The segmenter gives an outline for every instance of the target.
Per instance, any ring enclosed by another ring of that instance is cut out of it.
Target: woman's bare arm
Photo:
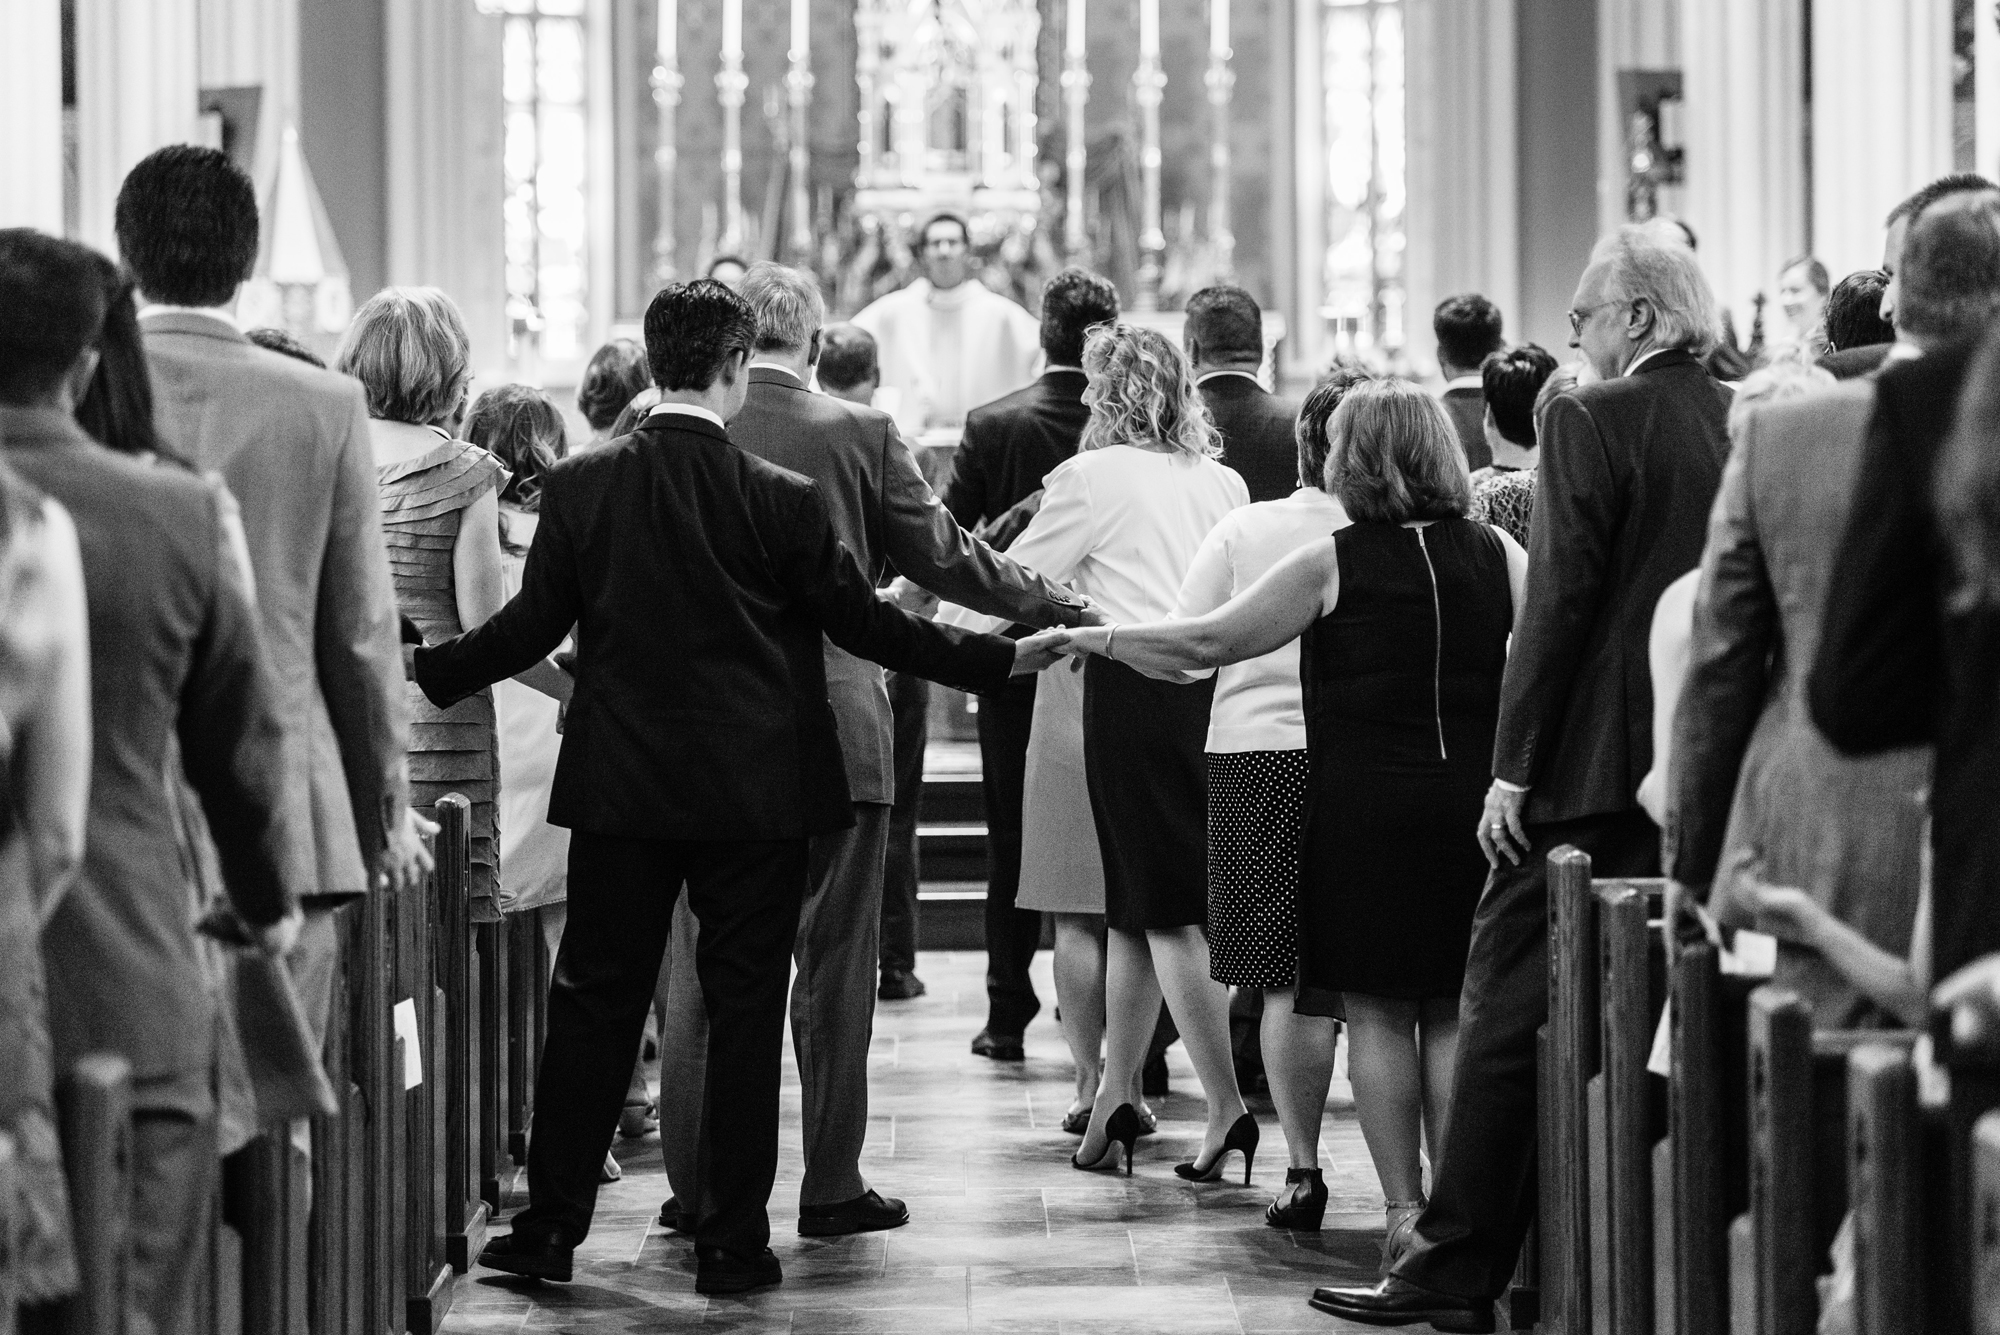
[[[469,631],[491,618],[508,601],[499,535],[499,506],[496,492],[489,490],[468,506],[462,516],[453,552],[454,588],[461,629]],[[566,704],[571,696],[573,683],[569,675],[545,659],[511,679]]]
[[[16,725],[18,779],[24,799],[24,819],[35,876],[36,910],[42,923],[52,915],[82,865],[92,761],[89,648],[84,583],[75,528],[67,512],[51,500],[46,505],[36,598],[43,606],[35,615],[50,622],[51,642],[45,669],[47,688],[29,701]]]

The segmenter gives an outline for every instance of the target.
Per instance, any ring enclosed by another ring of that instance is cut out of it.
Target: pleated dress
[[[488,491],[504,486],[509,474],[489,452],[441,433],[438,447],[416,458],[378,468],[381,519],[399,606],[431,643],[462,633],[456,600],[453,552],[465,510]],[[412,805],[426,810],[449,792],[462,793],[472,804],[468,892],[474,921],[498,920],[499,841],[496,805],[499,783],[496,712],[491,689],[483,690],[444,710],[432,705],[413,681],[405,684],[411,727],[408,763]]]

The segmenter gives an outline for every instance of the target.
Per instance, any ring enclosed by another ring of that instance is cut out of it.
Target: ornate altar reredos
[[[1041,22],[1035,0],[857,0],[855,13],[860,132],[854,208],[857,217],[907,228],[931,211],[945,207],[967,212],[984,235],[1008,232],[1037,216],[1043,205],[1037,166],[1035,99],[1038,76],[1036,46]]]

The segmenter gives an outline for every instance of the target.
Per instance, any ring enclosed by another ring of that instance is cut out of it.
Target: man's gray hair
[[[1609,263],[1610,294],[1625,302],[1645,298],[1654,309],[1654,347],[1681,348],[1700,356],[1712,350],[1718,342],[1715,299],[1693,251],[1684,245],[1664,240],[1644,224],[1629,224],[1599,241],[1591,256],[1592,264]]]
[[[751,266],[739,285],[739,293],[755,311],[757,326],[755,349],[760,352],[803,352],[825,321],[826,308],[815,278],[808,272],[768,261],[759,261]]]
[[[1903,245],[1897,272],[1898,295],[1894,315],[1898,332],[1931,346],[1976,335],[2000,308],[2000,195],[1989,189],[1948,195],[1925,208],[1911,220]]]

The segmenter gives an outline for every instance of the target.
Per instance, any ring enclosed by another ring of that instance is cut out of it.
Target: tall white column
[[[1890,5],[1871,0],[1813,0],[1813,247],[1835,276],[1880,264],[1883,216],[1898,202],[1922,184],[1952,170],[1952,52],[1953,6],[1950,0],[1901,0]]]
[[[1748,339],[1756,292],[1774,294],[1779,266],[1805,249],[1806,220],[1803,14],[1798,0],[1683,0],[1683,55],[1687,173],[1684,214],[1699,237],[1702,264],[1720,302],[1734,313],[1736,328]]]
[[[1087,64],[1087,0],[1067,0],[1065,18],[1066,26],[1064,63],[1061,80],[1065,104],[1065,203],[1064,250],[1071,263],[1085,263],[1088,237],[1085,218],[1086,120],[1090,80]]]
[[[1218,279],[1233,278],[1234,237],[1231,222],[1230,197],[1232,182],[1230,141],[1232,95],[1235,76],[1229,65],[1232,57],[1229,0],[1210,0],[1209,64],[1204,78],[1211,107],[1210,169],[1211,175],[1208,229]]]
[[[811,0],[792,0],[788,74],[786,80],[790,104],[791,124],[789,154],[790,187],[787,207],[790,217],[788,246],[793,262],[803,264],[810,259],[813,240],[809,183],[810,158],[808,136],[808,119],[813,83],[808,48]]]
[[[1297,314],[1287,333],[1285,376],[1292,381],[1308,378],[1323,366],[1332,348],[1321,310],[1325,302],[1326,164],[1322,12],[1321,0],[1294,0],[1291,8],[1292,178],[1295,216],[1291,308]]]
[[[128,169],[151,151],[168,144],[196,140],[199,135],[199,24],[196,0],[80,0],[76,7],[76,82],[78,153],[78,240],[114,254],[113,211],[117,192]]]
[[[199,0],[199,82],[202,87],[258,86],[262,92],[252,173],[261,188],[267,188],[274,176],[283,128],[298,123],[299,56],[298,47],[298,0]]]
[[[1161,62],[1159,0],[1139,0],[1139,60],[1133,79],[1139,112],[1140,202],[1139,259],[1136,278],[1138,291],[1134,306],[1139,311],[1156,311],[1166,243],[1162,231],[1160,109],[1167,78]]]
[[[718,248],[725,253],[738,253],[744,248],[745,228],[741,190],[742,165],[741,116],[749,81],[743,69],[743,0],[723,0],[720,68],[714,79],[723,116],[722,171],[723,175],[722,230]]]
[[[655,149],[657,221],[653,243],[653,285],[662,287],[676,278],[676,238],[677,111],[684,83],[679,67],[677,38],[678,0],[657,0],[656,62],[649,79],[656,110],[656,145]]]
[[[63,163],[61,9],[59,0],[11,0],[4,22],[0,22],[0,124],[9,128],[0,139],[0,227],[33,227],[58,236],[63,232]]]
[[[1474,6],[1455,0],[1406,0],[1406,116],[1408,200],[1406,219],[1407,351],[1426,370],[1434,359],[1429,313],[1443,297],[1466,291],[1479,291],[1500,306],[1509,338],[1522,337],[1519,286],[1516,0],[1485,0]]]
[[[1598,232],[1611,231],[1626,220],[1626,129],[1619,104],[1618,71],[1628,69],[1669,70],[1682,67],[1682,0],[1598,0],[1599,79],[1596,95],[1599,126],[1598,145]]]

